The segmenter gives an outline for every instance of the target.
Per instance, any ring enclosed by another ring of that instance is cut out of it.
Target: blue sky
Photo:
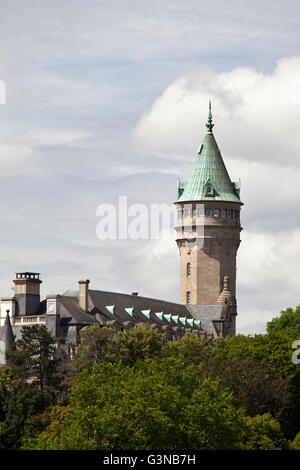
[[[175,242],[151,240],[101,241],[96,238],[96,209],[101,202],[116,203],[120,194],[126,194],[130,203],[172,203],[176,197],[177,178],[186,179],[204,134],[208,99],[212,98],[216,137],[232,179],[242,178],[243,228],[238,260],[238,332],[253,333],[264,331],[265,323],[286,307],[298,305],[300,281],[298,271],[300,261],[299,180],[300,44],[299,27],[300,7],[298,1],[150,1],[88,1],[2,0],[0,26],[0,79],[6,82],[8,103],[0,106],[0,173],[1,241],[0,287],[2,296],[12,294],[12,279],[16,271],[29,270],[41,272],[43,281],[43,295],[75,289],[80,278],[91,279],[91,288],[127,292],[137,291],[143,295],[179,301],[179,258]]]

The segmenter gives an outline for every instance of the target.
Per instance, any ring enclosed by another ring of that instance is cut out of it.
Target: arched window
[[[219,217],[220,213],[220,210],[218,209],[214,209],[214,215],[213,213],[214,217]]]
[[[190,291],[187,291],[186,294],[186,303],[189,304],[190,304]]]
[[[187,277],[190,278],[191,276],[191,264],[189,263],[187,263]]]
[[[211,209],[206,209],[205,214],[207,217],[210,217],[212,212]]]
[[[226,211],[227,210],[223,209],[221,211],[221,217],[224,218],[226,217]]]

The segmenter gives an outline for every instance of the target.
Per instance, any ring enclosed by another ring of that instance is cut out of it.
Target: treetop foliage
[[[81,343],[73,357],[58,368],[55,350],[56,340],[42,327],[24,329],[23,336],[12,355],[13,365],[0,369],[0,448],[44,449],[161,450],[206,449],[249,449],[254,450],[299,449],[300,410],[299,391],[300,382],[299,367],[292,362],[292,342],[299,338],[300,308],[284,311],[268,324],[266,334],[251,336],[240,335],[212,340],[203,339],[187,333],[176,341],[167,342],[164,334],[145,323],[137,325],[130,330],[116,332],[111,328],[94,325],[81,330]]]

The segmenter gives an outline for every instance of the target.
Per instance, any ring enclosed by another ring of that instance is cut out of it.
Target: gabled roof
[[[210,200],[234,202],[241,203],[239,195],[240,183],[235,183],[231,182],[230,178],[214,136],[212,130],[213,125],[211,121],[211,110],[209,110],[209,117],[207,126],[208,131],[199,150],[197,155],[189,177],[185,183],[179,182],[178,191],[178,198],[176,202],[181,202],[204,201]],[[207,194],[206,189],[208,182],[213,186],[214,191],[213,195]]]

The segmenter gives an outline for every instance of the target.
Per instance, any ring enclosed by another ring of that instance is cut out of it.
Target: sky
[[[245,334],[264,333],[267,322],[288,307],[294,308],[299,304],[300,280],[299,270],[300,260],[300,119],[300,6],[298,1],[190,0],[155,1],[53,0],[0,0],[0,79],[6,85],[6,104],[0,104],[0,296],[13,295],[12,280],[17,271],[41,272],[43,295],[77,289],[79,279],[90,279],[90,288],[130,293],[179,302],[179,253],[174,239],[146,240],[100,240],[97,236],[97,208],[104,203],[118,206],[119,195],[126,195],[129,204],[171,204],[176,200],[178,179],[187,179],[199,146],[204,138],[209,99],[213,102],[214,134],[232,180],[241,179],[241,220],[243,228],[237,262],[237,332]]]

